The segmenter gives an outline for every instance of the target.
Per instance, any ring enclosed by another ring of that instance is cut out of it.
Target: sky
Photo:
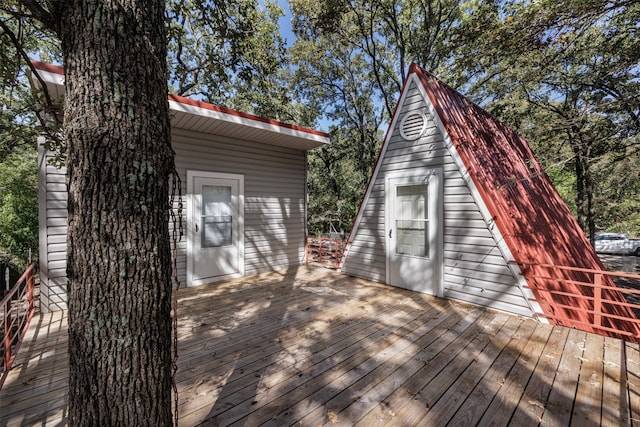
[[[288,0],[278,0],[277,4],[284,9],[286,15],[279,19],[280,32],[288,47],[293,43],[294,37],[291,29],[292,27],[291,22],[292,18]]]

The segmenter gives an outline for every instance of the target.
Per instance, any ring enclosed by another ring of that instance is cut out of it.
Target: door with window
[[[387,283],[400,287],[434,295],[442,295],[442,210],[442,169],[432,169],[419,177],[400,175],[392,175],[387,177],[385,186],[387,275]]]
[[[188,205],[188,259],[187,280],[189,285],[195,285],[243,275],[244,270],[243,207],[244,177],[241,175],[188,171],[188,194],[190,198]]]

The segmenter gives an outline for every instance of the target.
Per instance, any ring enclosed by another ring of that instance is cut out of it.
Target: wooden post
[[[34,300],[33,296],[35,276],[34,272],[35,268],[35,264],[30,264],[28,268],[28,274],[26,279],[27,281],[27,314],[30,318],[33,313],[34,309]]]
[[[12,351],[11,346],[12,342],[11,325],[11,299],[7,299],[5,308],[4,325],[4,347],[5,347],[3,364],[4,368],[4,372],[8,372],[10,366]]]

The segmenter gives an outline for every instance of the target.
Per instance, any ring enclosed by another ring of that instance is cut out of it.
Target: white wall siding
[[[402,117],[409,111],[415,110],[428,111],[424,94],[414,80],[410,83],[383,154],[383,158],[379,160],[378,172],[368,197],[343,266],[343,271],[352,275],[380,281],[386,281],[385,261],[384,186],[385,174],[402,170],[442,167],[444,172],[444,261],[443,293],[446,298],[458,300],[530,317],[532,312],[518,284],[519,278],[515,276],[506,261],[491,230],[492,224],[488,224],[448,148],[444,136],[434,120],[429,116],[429,123],[422,137],[415,141],[406,141],[400,135],[399,124]]]
[[[40,137],[38,151],[39,179],[39,265],[41,286],[40,287],[40,308],[43,313],[67,309],[66,247],[67,215],[67,194],[65,180],[65,168],[59,169],[53,166],[49,162],[53,157],[43,149],[44,138]]]
[[[182,214],[183,236],[177,243],[177,275],[182,287],[186,285],[187,248],[186,213],[187,170],[243,174],[245,178],[244,210],[245,232],[245,275],[302,264],[304,262],[306,222],[305,202],[306,192],[305,184],[306,160],[304,151],[253,142],[172,129],[172,145],[176,154],[176,167],[182,184],[173,203],[173,208],[176,215],[176,241],[179,237],[179,218],[177,214],[180,203],[178,193],[182,194]],[[39,195],[47,203],[40,203],[40,240],[41,306],[44,311],[66,310],[66,260],[67,194],[65,180],[65,169],[57,169],[46,162],[44,149],[40,148]],[[169,234],[173,241],[174,225],[170,217]]]
[[[173,129],[172,145],[176,153],[176,168],[181,177],[184,190],[186,194],[186,170],[243,174],[245,179],[244,209],[245,259],[245,275],[301,264],[304,260],[306,221],[305,204],[306,190],[305,185],[306,163],[304,151],[228,138]],[[179,245],[179,264],[186,266],[186,241]],[[186,270],[184,266],[180,273],[181,282],[186,283]]]

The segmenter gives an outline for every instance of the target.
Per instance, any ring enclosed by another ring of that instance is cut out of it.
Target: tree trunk
[[[583,230],[586,230],[586,200],[585,177],[585,163],[582,154],[581,146],[575,141],[571,140],[570,141],[575,157],[576,191],[576,199],[577,219],[578,223]]]
[[[594,192],[594,184],[593,177],[591,171],[591,166],[587,160],[585,168],[585,191],[587,200],[586,201],[587,208],[586,213],[586,222],[588,237],[593,247],[595,247],[595,236],[596,232],[595,219]],[[590,154],[589,152],[588,158],[590,158]]]
[[[171,424],[171,260],[168,230],[168,177],[173,168],[167,95],[166,64],[166,45],[163,1],[122,0],[118,2],[65,1],[59,3],[56,15],[65,63],[66,90],[64,116],[64,134],[68,149],[67,166],[68,170],[69,210],[67,273],[69,281],[69,361],[70,365],[69,418],[71,425],[165,426]]]

